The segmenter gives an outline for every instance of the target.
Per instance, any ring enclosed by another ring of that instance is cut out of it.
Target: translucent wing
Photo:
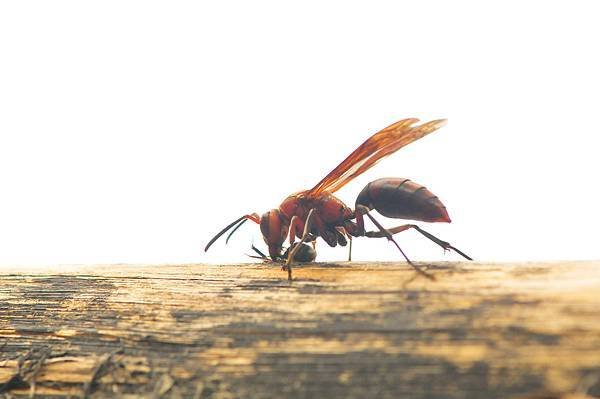
[[[409,118],[397,122],[376,133],[370,137],[354,151],[340,164],[311,189],[304,194],[310,196],[317,196],[325,191],[333,193],[341,188],[353,179],[363,173],[374,165],[382,158],[419,139],[445,125],[446,119],[432,121],[418,125],[415,124],[420,120],[413,118]]]

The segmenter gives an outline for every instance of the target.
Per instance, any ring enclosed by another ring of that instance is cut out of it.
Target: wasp
[[[396,246],[407,262],[418,272],[431,278],[431,276],[410,260],[392,236],[412,228],[445,250],[452,250],[468,260],[473,259],[444,240],[438,238],[414,224],[404,224],[386,229],[369,213],[375,209],[380,215],[391,218],[436,223],[450,223],[451,221],[446,208],[436,195],[423,186],[406,178],[381,178],[367,184],[358,195],[353,210],[333,194],[381,160],[409,144],[439,129],[447,123],[445,119],[435,120],[420,124],[417,118],[408,118],[397,122],[372,135],[349,155],[343,161],[312,188],[292,194],[283,200],[279,207],[268,211],[260,216],[256,213],[246,214],[232,222],[213,237],[205,247],[205,252],[222,235],[233,228],[226,240],[248,220],[260,225],[261,232],[268,249],[270,260],[276,262],[285,262],[284,270],[288,270],[288,279],[292,280],[292,262],[301,250],[301,261],[313,261],[317,252],[311,252],[305,243],[312,242],[314,247],[315,240],[320,237],[330,246],[345,246],[350,242],[349,261],[351,257],[352,237],[385,237]],[[365,231],[365,215],[377,227],[378,231]],[[289,239],[289,248],[283,253],[283,243]],[[253,247],[262,257],[269,258]]]

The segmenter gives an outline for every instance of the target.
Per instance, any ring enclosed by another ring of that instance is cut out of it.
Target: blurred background
[[[598,118],[600,89],[597,10],[594,2],[383,2],[315,2],[238,1],[204,2],[107,1],[103,2],[2,2],[0,14],[0,265],[79,263],[245,262],[252,242],[264,249],[258,226],[247,223],[227,246],[219,241],[206,255],[202,248],[215,233],[242,214],[275,208],[290,193],[311,187],[371,134],[404,117],[449,118],[448,126],[389,157],[340,191],[338,196],[351,206],[361,189],[372,179],[391,176],[406,177],[426,186],[444,202],[454,223],[422,226],[481,261],[599,259]],[[411,230],[397,237],[407,254],[415,260],[459,260]],[[356,239],[354,260],[402,260],[397,251],[383,239]],[[320,240],[318,261],[342,261],[348,256],[345,248],[330,249]],[[402,223],[397,220],[383,220],[386,227]]]

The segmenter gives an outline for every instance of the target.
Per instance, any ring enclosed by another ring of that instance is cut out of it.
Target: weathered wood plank
[[[62,268],[11,268],[0,271],[0,391],[9,395],[127,397],[267,398],[272,396],[299,398],[325,397],[332,398],[504,398],[528,394],[577,393],[600,396],[600,262],[564,262],[558,263],[503,264],[443,263],[430,270],[437,276],[434,282],[416,276],[405,264],[317,264],[295,268],[295,280],[291,284],[279,269],[262,265],[96,266],[74,266]]]

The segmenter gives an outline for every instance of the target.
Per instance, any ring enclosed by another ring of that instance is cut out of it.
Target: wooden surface
[[[509,398],[530,395],[570,394],[600,396],[600,262],[572,263],[506,264],[440,263],[429,269],[436,277],[436,282],[419,277],[404,264],[317,264],[295,268],[295,280],[291,284],[277,267],[261,265],[97,266],[0,269],[0,393],[9,397],[18,395],[97,397],[298,398]]]

